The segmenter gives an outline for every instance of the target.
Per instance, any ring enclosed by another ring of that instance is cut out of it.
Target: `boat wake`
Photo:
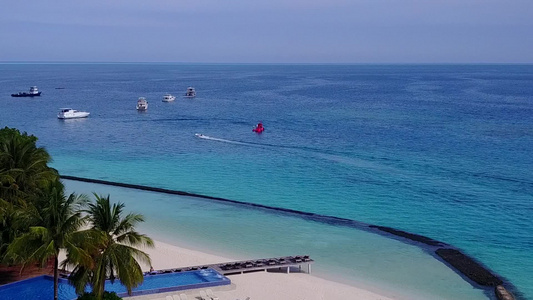
[[[208,140],[228,143],[247,146],[258,147],[262,147],[281,148],[297,150],[310,152],[314,152],[321,153],[321,151],[320,150],[308,147],[295,146],[287,145],[283,145],[263,143],[248,142],[233,140],[222,139],[209,136],[198,133],[194,135],[199,138]]]
[[[218,138],[207,136],[202,134],[196,133],[195,136],[202,139],[210,140],[215,141],[228,143],[242,145],[253,145],[253,144],[242,142],[237,141],[229,140]]]

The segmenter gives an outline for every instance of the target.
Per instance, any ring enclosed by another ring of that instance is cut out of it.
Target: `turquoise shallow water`
[[[533,298],[533,254],[530,250],[533,244],[533,183],[530,176],[533,169],[533,65],[422,65],[189,65],[131,64],[7,65],[0,65],[0,125],[16,127],[36,135],[54,157],[53,166],[63,174],[162,187],[352,219],[422,234],[457,246],[515,284],[525,298]],[[410,271],[404,277],[401,262],[389,273],[373,272],[371,265],[382,260],[408,261],[410,267],[430,256],[418,249],[421,255],[402,250],[374,256],[382,246],[365,253],[360,245],[377,245],[391,241],[351,229],[287,219],[288,223],[269,234],[296,228],[303,233],[267,239],[274,244],[248,249],[259,241],[241,224],[250,224],[261,218],[249,210],[233,216],[238,207],[189,212],[193,215],[166,227],[150,218],[146,228],[157,233],[167,227],[182,226],[171,234],[201,245],[214,242],[216,249],[232,252],[235,244],[247,255],[269,254],[281,245],[291,244],[293,236],[319,237],[323,240],[335,236],[345,243],[343,247],[308,250],[347,276],[357,278],[367,276],[388,286],[405,286],[420,293],[433,292],[443,298],[454,299],[466,291],[460,288],[446,297],[447,290],[432,286],[436,282],[448,287],[457,275],[418,278]],[[222,232],[208,226],[201,232],[197,232],[194,214],[209,212],[228,236],[234,234],[244,241],[216,239]],[[164,202],[151,200],[151,209],[135,202],[131,209],[158,210],[157,220],[172,219],[175,201]],[[60,121],[54,118],[58,108],[66,106],[91,112],[89,119]],[[173,103],[161,103],[162,95],[168,92],[179,95],[190,85],[195,86],[199,96],[192,100],[179,98]],[[43,92],[43,97],[32,99],[10,98],[10,93],[26,89],[36,84]],[[146,113],[140,114],[133,108],[139,96],[147,97],[150,106]],[[258,136],[250,131],[257,121],[264,121],[266,132]],[[261,224],[276,224],[281,217],[263,213]],[[354,266],[344,267],[333,258],[357,258]],[[419,270],[441,274],[441,268],[421,264]],[[219,140],[198,139],[194,133],[201,133]],[[472,290],[471,300],[481,292]]]
[[[93,192],[112,195],[112,199],[126,203],[126,207],[143,212],[148,221],[143,227],[143,231],[161,241],[222,255],[239,260],[279,256],[308,254],[316,261],[313,265],[313,274],[334,280],[397,296],[401,299],[488,299],[484,292],[474,288],[453,271],[420,248],[364,231],[324,224],[258,210],[231,205],[215,203],[211,201],[79,182],[66,180],[68,190],[89,194]]]

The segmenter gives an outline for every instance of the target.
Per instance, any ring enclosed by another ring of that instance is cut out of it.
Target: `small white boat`
[[[166,102],[170,102],[175,100],[176,98],[176,97],[170,94],[166,94],[163,96],[163,100],[161,101]]]
[[[59,120],[60,119],[64,119],[83,118],[87,117],[91,114],[88,112],[78,111],[71,108],[61,108],[57,116]]]
[[[139,97],[138,101],[137,102],[136,109],[139,111],[146,111],[148,107],[148,103],[144,97]]]
[[[186,95],[185,93],[184,97],[191,98],[195,97],[196,95],[195,89],[192,87],[188,87],[187,90]]]

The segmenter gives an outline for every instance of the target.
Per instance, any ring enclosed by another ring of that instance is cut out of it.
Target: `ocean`
[[[38,144],[45,147],[54,159],[52,164],[61,174],[158,187],[343,218],[395,228],[433,238],[460,248],[512,284],[521,299],[533,299],[533,184],[533,65],[368,65],[158,64],[20,64],[0,64],[0,126],[14,127],[39,137]],[[125,202],[127,209],[145,214],[147,220],[141,229],[160,240],[245,258],[308,254],[316,260],[313,273],[354,285],[372,286],[411,299],[488,299],[492,292],[477,288],[417,245],[339,225],[318,222],[272,211],[179,196],[168,195],[65,180],[69,192],[110,194],[112,200]],[[57,111],[64,106],[92,113],[88,119],[57,120]],[[27,90],[36,84],[43,96],[32,98],[12,98],[9,94]],[[137,97],[145,97],[150,105],[146,112],[135,111]],[[196,87],[197,97],[192,99],[182,97],[188,86]],[[256,123],[263,122],[265,130],[260,136],[251,131]],[[178,97],[173,103],[161,102],[166,92]]]

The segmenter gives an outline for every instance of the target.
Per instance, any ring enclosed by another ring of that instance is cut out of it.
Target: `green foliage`
[[[84,233],[78,230],[84,223],[84,218],[81,214],[81,209],[87,201],[86,196],[79,196],[72,194],[67,197],[64,193],[64,187],[59,180],[49,183],[39,194],[39,209],[34,209],[25,214],[24,219],[30,224],[28,232],[21,235],[14,239],[12,243],[8,246],[5,258],[7,261],[20,264],[24,267],[28,264],[37,262],[44,266],[50,258],[54,260],[54,299],[57,299],[58,256],[61,249],[67,250],[67,253],[74,253],[78,260],[83,261],[89,261],[89,256],[84,249],[77,248],[73,242],[81,238],[77,237]]]
[[[88,204],[87,215],[91,227],[90,231],[94,236],[98,236],[99,240],[93,239],[97,244],[93,244],[93,251],[88,251],[92,259],[90,263],[82,262],[67,256],[66,265],[75,267],[70,277],[78,293],[82,292],[87,284],[91,285],[96,296],[102,295],[105,289],[105,278],[120,278],[121,283],[127,288],[130,295],[132,289],[142,283],[144,279],[139,261],[148,265],[152,264],[148,255],[134,246],[146,246],[153,247],[153,241],[148,237],[135,231],[135,226],[144,220],[142,215],[130,213],[123,217],[124,203],[111,204],[109,196],[99,196],[95,194],[96,202]]]
[[[52,159],[43,147],[36,147],[37,137],[23,133],[16,129],[6,127],[0,130],[0,239],[0,258],[3,258],[8,247],[16,236],[28,231],[29,227],[32,226],[31,219],[27,219],[26,216],[37,209],[35,204],[43,190],[49,182],[58,181],[58,172],[47,165]]]
[[[74,194],[68,196],[64,194],[64,185],[60,182],[58,172],[47,164],[51,162],[51,157],[43,147],[37,147],[37,137],[23,133],[16,129],[6,127],[0,130],[0,261],[25,265],[38,262],[44,266],[50,259],[54,259],[54,278],[58,277],[58,255],[60,250],[66,250],[67,258],[62,265],[75,268],[69,279],[79,293],[83,293],[87,285],[92,286],[95,293],[91,296],[97,299],[122,299],[114,293],[104,292],[106,278],[119,278],[131,294],[131,289],[139,285],[144,280],[139,262],[150,265],[150,259],[147,254],[135,248],[135,246],[153,246],[153,241],[148,237],[135,231],[135,226],[144,220],[143,216],[138,214],[123,214],[124,204],[120,203],[111,205],[109,198],[96,195],[96,202],[87,206],[88,198]],[[92,228],[85,230],[80,230],[87,220]],[[54,298],[57,299],[57,284],[54,284]],[[85,217],[81,211],[88,206]],[[91,295],[84,295],[79,299],[85,299]]]
[[[25,133],[21,133],[16,129],[6,127],[0,130],[0,198],[12,202],[22,199],[28,199],[48,182],[56,180],[58,176],[57,170],[50,168],[47,164],[51,161],[51,157],[45,149],[36,145],[37,137]]]
[[[31,142],[36,143],[37,139],[38,138],[32,135],[28,135],[26,132],[22,133],[17,129],[15,128],[10,128],[6,126],[5,128],[1,129],[0,130],[0,141],[5,140],[3,139],[8,139],[15,136],[20,136],[25,139],[26,139]]]
[[[102,299],[105,300],[121,300],[122,298],[118,296],[117,295],[115,292],[107,292],[107,291],[103,293],[103,295]],[[92,292],[90,293],[85,293],[79,297],[78,296],[78,300],[97,300],[97,296],[93,293]]]

